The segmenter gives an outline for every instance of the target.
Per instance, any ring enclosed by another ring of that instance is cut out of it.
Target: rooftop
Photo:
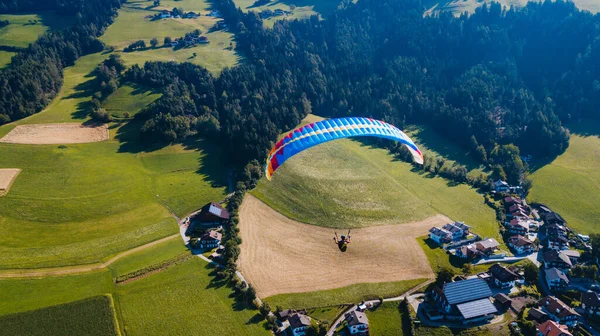
[[[568,327],[564,325],[561,325],[551,320],[548,320],[538,326],[538,329],[543,336],[572,336],[572,334],[568,331]]]
[[[561,251],[552,250],[547,252],[543,253],[542,257],[543,261],[548,263],[551,262],[556,262],[561,261],[565,263],[571,267],[573,266],[571,261],[567,255]]]
[[[369,324],[368,319],[365,313],[357,311],[353,311],[347,314],[346,313],[345,318],[348,324],[352,326],[364,324]]]
[[[505,267],[497,263],[498,264],[495,264],[489,268],[489,273],[495,278],[502,282],[505,282],[514,281],[518,279],[518,275],[511,271]]]
[[[466,319],[482,316],[490,314],[494,314],[498,312],[496,308],[488,298],[485,298],[477,300],[457,305],[457,307],[463,317]]]
[[[483,240],[478,242],[477,244],[480,244],[483,248],[487,249],[491,248],[495,248],[499,246],[499,243],[493,238],[488,238],[490,239]]]
[[[492,293],[487,283],[483,280],[479,278],[472,279],[454,282],[446,283],[443,288],[443,292],[447,300],[450,305],[458,304],[489,297],[493,294]]]
[[[545,270],[545,275],[547,280],[549,281],[553,281],[562,280],[566,283],[568,284],[569,280],[565,273],[556,268],[553,267]]]
[[[551,313],[561,319],[565,317],[572,316],[572,315],[579,316],[579,314],[569,306],[557,298],[553,296],[548,296],[539,300],[539,305],[545,308],[547,312]]]
[[[296,313],[295,313],[289,317],[288,320],[290,324],[290,325],[293,329],[306,326],[310,326],[311,325],[310,318],[307,316],[302,314]]]

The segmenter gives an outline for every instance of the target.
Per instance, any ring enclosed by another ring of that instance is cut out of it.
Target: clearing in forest
[[[107,140],[109,136],[109,132],[106,125],[92,126],[87,126],[76,123],[63,123],[59,124],[44,124],[22,125],[16,127],[0,140],[0,142],[6,143],[21,144],[43,145],[48,144],[67,144],[86,143],[99,142]]]
[[[433,274],[426,256],[419,246],[415,238],[426,234],[429,228],[449,222],[448,218],[438,215],[420,221],[396,225],[388,225],[352,230],[352,242],[346,252],[341,252],[333,241],[334,230],[300,223],[287,218],[249,194],[244,200],[240,210],[240,233],[243,240],[239,262],[240,269],[246,278],[255,288],[259,297],[268,297],[277,294],[307,292],[344,287],[360,283],[375,283],[427,278],[432,278]]]
[[[19,169],[0,169],[0,196],[4,195],[4,194],[8,193],[10,187],[14,181],[21,170]]]

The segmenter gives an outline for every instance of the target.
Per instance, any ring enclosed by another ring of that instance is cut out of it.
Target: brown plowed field
[[[62,123],[60,124],[44,124],[22,125],[17,126],[0,140],[0,142],[6,143],[40,145],[47,144],[64,144],[87,143],[98,142],[107,140],[109,136],[109,132],[106,125],[96,126],[86,126],[76,123]]]
[[[260,298],[268,297],[276,294],[306,292],[338,288],[360,283],[391,282],[411,279],[435,277],[426,257],[415,238],[427,234],[429,228],[451,222],[446,216],[438,215],[421,221],[394,225],[375,226],[351,231],[352,241],[346,252],[341,252],[333,240],[334,230],[296,222],[280,214],[248,193],[240,209],[240,233],[242,238],[241,253],[238,263],[240,270],[244,276],[255,288]]]

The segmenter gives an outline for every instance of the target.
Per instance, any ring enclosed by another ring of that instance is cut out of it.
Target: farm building
[[[311,324],[310,318],[303,314],[295,313],[288,317],[288,321],[290,325],[290,329],[293,336],[306,336],[306,331]]]
[[[494,190],[497,192],[508,192],[510,189],[510,187],[508,183],[504,181],[500,180],[494,182]]]
[[[489,268],[489,274],[490,274],[494,284],[498,287],[503,289],[510,288],[514,287],[516,280],[518,280],[519,276],[505,267],[499,264],[495,264]]]
[[[210,230],[200,237],[196,246],[197,248],[206,249],[211,249],[219,247],[222,238],[222,234],[214,230]]]
[[[566,274],[562,271],[556,268],[549,268],[544,270],[545,280],[548,286],[551,291],[564,291],[567,287],[569,283],[569,280]]]
[[[166,10],[162,10],[160,14],[160,18],[169,18],[171,17],[171,13],[168,11]]]
[[[219,204],[211,202],[202,207],[201,210],[190,216],[189,221],[189,226],[185,234],[191,237],[204,234],[207,229],[221,227],[229,218],[229,213]]]
[[[553,321],[546,321],[538,326],[537,328],[539,335],[544,336],[573,336],[569,331],[567,326],[559,324]]]
[[[600,315],[600,296],[598,293],[591,291],[587,292],[583,292],[581,295],[581,307],[585,312],[586,314],[593,315]]]
[[[469,323],[490,320],[498,311],[492,303],[490,299],[492,292],[487,284],[484,280],[477,278],[467,280],[457,281],[444,284],[443,288],[437,287],[434,288],[432,295],[444,314],[449,318],[456,318],[466,324]]]
[[[539,304],[541,308],[553,321],[570,326],[574,326],[579,321],[580,315],[573,309],[560,300],[553,296],[548,296],[539,300],[538,304]]]
[[[520,235],[516,235],[511,237],[510,237],[508,241],[508,246],[512,248],[516,254],[520,254],[531,253],[535,251],[537,249],[534,243],[528,239]]]
[[[351,335],[367,335],[369,330],[369,324],[368,319],[365,313],[361,312],[355,310],[349,313],[345,314],[345,320],[347,324],[349,331]]]

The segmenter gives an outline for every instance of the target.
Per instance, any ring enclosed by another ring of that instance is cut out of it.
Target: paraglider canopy
[[[269,181],[271,180],[273,173],[288,159],[296,154],[314,146],[327,142],[348,137],[369,136],[390,139],[401,143],[405,145],[411,153],[415,162],[419,164],[423,164],[423,155],[411,139],[406,134],[396,127],[385,122],[369,118],[355,117],[330,119],[316,122],[295,129],[275,144],[268,156],[265,168],[265,175]]]

